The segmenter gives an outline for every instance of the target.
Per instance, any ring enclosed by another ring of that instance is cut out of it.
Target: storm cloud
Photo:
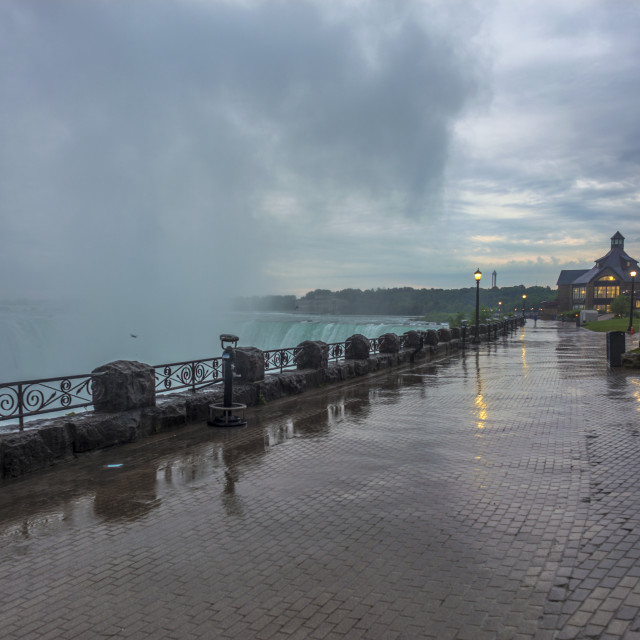
[[[632,255],[640,252],[637,103],[640,17],[633,2],[503,2],[248,0],[61,1],[7,0],[0,7],[0,237],[1,299],[21,297],[81,298],[101,308],[158,308],[172,305],[198,313],[204,304],[218,306],[234,294],[299,293],[315,288],[398,286],[467,287],[476,267],[499,273],[498,284],[553,284],[560,268],[587,267],[608,248],[608,238],[619,228]]]
[[[455,121],[478,94],[478,66],[464,38],[468,25],[457,26],[445,14],[432,23],[421,3],[378,3],[252,2],[91,2],[8,2],[0,10],[0,130],[1,268],[14,277],[3,279],[0,297],[89,294],[124,304],[143,298],[146,302],[170,295],[185,297],[274,290],[281,286],[277,272],[286,272],[287,254],[306,245],[305,234],[324,233],[333,224],[388,217],[414,219],[437,214]]]

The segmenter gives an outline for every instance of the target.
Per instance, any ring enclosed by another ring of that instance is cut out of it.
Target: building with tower
[[[608,253],[595,261],[595,265],[592,269],[576,270],[562,270],[557,282],[558,290],[558,312],[576,309],[594,309],[602,311],[609,311],[612,300],[620,294],[629,294],[631,289],[632,271],[638,272],[638,261],[627,254],[624,249],[624,238],[618,230],[611,238],[611,247]],[[640,300],[634,300],[636,308],[640,307]]]

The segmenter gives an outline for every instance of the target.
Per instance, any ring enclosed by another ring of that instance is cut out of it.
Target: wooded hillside
[[[441,322],[453,314],[463,313],[469,317],[475,312],[475,287],[459,289],[416,289],[409,287],[384,289],[346,289],[334,292],[327,290],[319,289],[309,292],[303,297],[273,295],[248,298],[237,298],[235,306],[235,310],[270,311],[294,311],[312,313],[359,315],[382,315],[425,316]],[[513,287],[480,288],[480,306],[497,311],[500,306],[505,314],[513,313],[515,308],[522,310],[522,295],[527,294],[526,305],[527,310],[539,307],[541,302],[556,300],[557,292],[549,287],[526,287],[520,285]]]

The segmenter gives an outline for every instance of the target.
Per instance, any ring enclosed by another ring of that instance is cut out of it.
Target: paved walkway
[[[606,369],[604,336],[567,326],[532,321],[515,335],[434,365],[417,365],[339,388],[331,387],[249,412],[250,427],[226,431],[195,425],[181,432],[91,456],[63,468],[0,485],[0,637],[7,639],[135,638],[328,639],[640,638],[640,376]]]

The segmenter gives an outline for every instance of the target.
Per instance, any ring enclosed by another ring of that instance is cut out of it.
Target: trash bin
[[[625,332],[621,331],[608,331],[606,340],[607,360],[610,367],[617,367],[621,366],[621,357],[625,350]]]

